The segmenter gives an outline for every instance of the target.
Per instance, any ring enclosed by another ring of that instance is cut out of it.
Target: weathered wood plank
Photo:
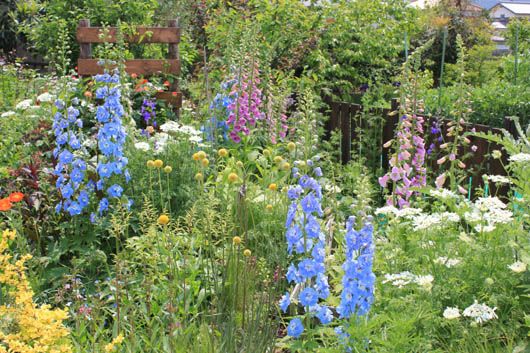
[[[165,100],[167,104],[173,106],[173,108],[180,108],[182,105],[182,93],[180,92],[157,92],[155,95],[156,98],[161,100]]]
[[[148,59],[134,59],[132,60],[126,60],[125,65],[125,71],[130,74],[134,73],[143,76],[149,76],[158,73],[180,74],[180,61],[177,59],[160,60]],[[98,59],[78,59],[78,71],[79,75],[84,76],[99,74],[103,72],[103,67],[98,64]]]
[[[133,43],[165,43],[176,44],[180,42],[180,38],[181,32],[179,27],[137,27],[135,35],[124,35],[126,42]],[[105,28],[101,27],[78,27],[76,35],[77,41],[80,43],[102,43],[106,42],[115,43],[117,39],[117,27],[108,27],[108,35],[103,38],[101,36]]]

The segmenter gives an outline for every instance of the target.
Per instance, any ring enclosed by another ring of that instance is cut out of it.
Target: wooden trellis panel
[[[125,61],[125,71],[130,74],[136,74],[142,76],[147,77],[157,74],[167,74],[176,75],[180,74],[180,62],[178,45],[180,41],[180,30],[177,20],[170,20],[167,27],[139,27],[135,29],[135,35],[124,35],[125,42],[142,44],[163,43],[168,44],[168,52],[167,59],[163,60],[145,59],[134,59]],[[102,36],[104,29],[103,27],[90,27],[90,20],[84,19],[79,21],[79,24],[76,35],[77,40],[80,45],[80,55],[78,61],[78,73],[82,76],[89,76],[99,74],[103,72],[103,68],[97,64],[98,59],[92,59],[92,44],[109,42],[114,44],[117,40],[117,33],[118,29],[114,27],[107,28],[108,32],[106,36]],[[170,92],[158,92],[155,98],[164,100],[176,109],[180,108],[182,103],[182,93],[179,91],[177,79],[170,86]]]

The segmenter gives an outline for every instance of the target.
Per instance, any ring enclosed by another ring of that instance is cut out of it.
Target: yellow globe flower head
[[[273,206],[271,204],[267,204],[266,206],[266,210],[270,212],[271,210],[272,212]]]
[[[235,236],[234,238],[233,236],[233,244],[238,245],[242,242],[242,240],[239,236]]]
[[[148,160],[146,164],[148,168],[154,168],[154,161],[152,160]]]
[[[251,250],[247,249],[246,248],[243,252],[243,255],[246,257],[250,257],[252,253],[251,254]]]
[[[304,161],[299,161],[298,166],[301,168],[305,168],[306,166],[306,162]]]
[[[228,156],[229,153],[228,150],[227,150],[223,148],[222,148],[218,150],[218,154],[220,157],[224,157]]]
[[[210,163],[208,159],[206,158],[205,158],[201,160],[201,163],[203,167],[208,167]]]
[[[162,160],[158,159],[154,161],[154,167],[158,168],[162,168],[164,164]]]
[[[242,161],[237,161],[236,164],[237,167],[242,168],[243,168],[244,164]]]
[[[202,160],[206,158],[206,153],[204,151],[201,151],[197,152],[197,153],[199,160]]]
[[[282,169],[286,171],[290,170],[290,166],[291,167],[289,163],[287,162],[286,162],[282,164]]]
[[[234,174],[233,172],[228,175],[228,181],[231,183],[233,183],[239,180],[239,176],[235,173]]]
[[[275,156],[273,160],[276,164],[278,164],[282,162],[283,160],[284,159],[280,156]]]
[[[164,172],[168,174],[170,174],[172,172],[172,168],[171,166],[168,166],[164,167]]]
[[[271,183],[270,185],[269,183],[268,189],[272,191],[277,191],[278,187],[276,183]]]
[[[198,172],[194,177],[195,180],[199,182],[203,181],[204,179],[204,177],[202,173]]]
[[[289,189],[287,186],[284,186],[281,191],[284,193],[287,193]]]
[[[263,155],[266,157],[270,157],[271,155],[271,151],[268,149],[264,149],[263,151]]]
[[[200,158],[199,159],[199,155],[198,153],[194,153],[192,156],[192,158],[194,161],[198,161]]]
[[[296,148],[296,144],[293,142],[289,142],[287,145],[288,150],[291,152],[293,152]]]
[[[169,222],[169,217],[166,215],[160,215],[158,219],[158,223],[161,225],[167,225]]]

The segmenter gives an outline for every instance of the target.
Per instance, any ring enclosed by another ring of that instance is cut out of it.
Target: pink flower
[[[389,180],[389,175],[387,174],[383,176],[378,178],[378,181],[381,187],[386,188]]]
[[[437,177],[435,181],[435,184],[437,188],[442,188],[446,180],[446,176],[445,173],[443,173]]]

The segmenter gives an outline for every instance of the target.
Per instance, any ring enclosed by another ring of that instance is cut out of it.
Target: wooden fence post
[[[341,155],[343,164],[347,164],[351,159],[351,137],[352,139],[351,125],[350,104],[346,103],[340,103],[340,118],[341,140]]]
[[[92,57],[92,50],[91,43],[80,43],[80,53],[79,58],[84,59],[91,59]],[[81,19],[79,22],[79,27],[90,27],[90,20],[86,19]]]
[[[399,104],[398,100],[394,98],[391,102],[391,106],[390,110],[386,110],[386,114],[384,114],[383,130],[382,134],[382,138],[381,145],[394,138],[395,130],[396,126],[399,121]],[[389,149],[381,148],[382,152],[382,166],[383,170],[387,170],[389,163]]]

